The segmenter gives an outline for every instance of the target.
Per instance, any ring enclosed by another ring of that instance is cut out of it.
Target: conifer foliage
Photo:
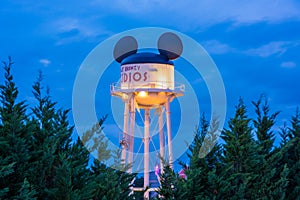
[[[32,157],[31,150],[33,146],[32,137],[32,132],[34,128],[34,124],[30,120],[26,113],[27,107],[24,101],[17,102],[18,90],[13,80],[13,77],[11,73],[11,68],[13,63],[9,57],[8,63],[4,62],[5,78],[4,84],[0,86],[0,99],[1,103],[0,112],[0,144],[1,142],[0,155],[1,176],[0,183],[0,195],[4,198],[10,197],[11,198],[33,198],[35,194],[35,190],[28,181],[27,177],[29,177],[31,165],[30,161]]]
[[[4,82],[0,87],[0,142],[1,146],[0,151],[0,199],[62,199],[66,200],[81,199],[130,199],[130,185],[136,174],[128,174],[105,166],[102,162],[106,161],[110,156],[111,152],[107,151],[107,143],[104,138],[102,132],[102,128],[105,118],[101,119],[91,130],[87,130],[88,134],[100,136],[95,140],[97,143],[97,148],[102,155],[101,160],[95,160],[91,167],[90,165],[91,157],[89,152],[78,138],[75,142],[72,137],[74,133],[73,128],[68,121],[69,110],[65,110],[61,108],[57,108],[56,102],[51,99],[49,89],[42,86],[42,81],[43,77],[41,72],[33,85],[33,94],[36,100],[36,104],[30,107],[26,105],[26,101],[19,101],[18,96],[19,91],[15,84],[11,71],[13,63],[9,57],[8,62],[3,62],[5,72],[4,77]]]
[[[136,174],[129,174],[125,172],[129,166],[123,166],[119,170],[108,167],[104,163],[109,159],[114,158],[116,165],[120,167],[120,152],[109,152],[108,144],[102,132],[106,116],[97,122],[79,138],[75,139],[74,131],[68,120],[69,110],[58,108],[57,103],[51,99],[49,88],[44,88],[42,83],[43,77],[41,72],[33,84],[32,91],[36,101],[33,105],[19,99],[19,91],[14,81],[12,73],[13,61],[9,58],[7,62],[3,62],[4,78],[0,85],[0,199],[70,199],[139,199],[141,195],[132,195],[131,188],[135,183]],[[218,130],[218,118],[212,120],[211,124],[202,115],[200,127],[195,130],[194,140],[187,153],[190,162],[182,164],[186,178],[181,176],[166,164],[160,178],[160,186],[157,192],[157,199],[283,199],[300,199],[300,113],[299,108],[287,123],[279,124],[276,119],[280,112],[272,112],[266,97],[262,95],[258,100],[252,101],[254,116],[248,117],[248,109],[240,98],[234,114],[229,120],[223,130]],[[98,161],[91,156],[90,151],[97,154]],[[217,141],[220,132],[221,140]]]
[[[188,176],[186,180],[176,176],[175,172],[170,169],[165,169],[168,173],[162,176],[162,183],[159,191],[160,197],[164,200],[164,195],[170,199],[176,199],[173,192],[181,191],[179,199],[271,199],[275,200],[280,199],[300,199],[299,181],[300,163],[299,143],[300,117],[299,110],[291,117],[290,126],[285,122],[278,132],[275,131],[276,118],[280,112],[272,112],[265,97],[261,96],[258,100],[252,103],[256,114],[256,118],[248,118],[247,109],[242,99],[240,99],[236,108],[235,115],[229,119],[228,124],[221,134],[221,141],[215,145],[205,157],[201,156],[201,147],[205,146],[205,138],[209,138],[213,141],[215,137],[216,129],[214,128],[217,124],[214,120],[210,125],[202,116],[200,128],[196,130],[193,144],[190,146],[188,155],[190,159],[188,168],[185,173]],[[276,135],[282,137],[281,143],[276,145],[274,143]],[[176,184],[176,188],[170,186],[169,181]]]

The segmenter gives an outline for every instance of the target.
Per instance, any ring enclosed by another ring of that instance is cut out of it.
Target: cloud
[[[93,18],[84,18],[62,17],[64,18],[59,18],[52,21],[45,25],[47,27],[48,31],[55,35],[57,40],[56,45],[62,45],[68,43],[85,39],[94,39],[98,37],[99,36],[107,35],[111,35],[112,33],[104,28],[98,25],[94,25],[98,22],[95,22]]]
[[[164,22],[168,21],[171,24],[177,25],[180,24],[188,28],[211,25],[224,22],[232,22],[237,25],[242,24],[250,24],[260,22],[267,22],[274,23],[289,19],[300,19],[300,11],[299,13],[300,6],[299,2],[291,0],[258,0],[248,1],[230,0],[221,2],[217,0],[204,0],[200,1],[188,0],[179,0],[175,3],[170,0],[137,1],[135,0],[120,0],[108,2],[103,0],[95,0],[94,3],[100,7],[106,8],[106,12],[121,13],[140,19],[151,20],[155,22]]]
[[[289,62],[282,62],[280,66],[284,68],[292,68],[296,67],[296,63],[291,61],[287,61]]]
[[[40,59],[39,62],[45,67],[47,67],[50,63],[51,65],[51,61],[48,59]]]
[[[62,34],[64,33],[71,33],[71,37],[72,36],[80,34],[87,36],[94,35],[95,33],[96,32],[92,30],[94,29],[89,28],[87,24],[83,23],[80,19],[72,18],[61,18],[63,19],[59,19],[53,22],[53,26],[57,27],[56,28],[56,31]],[[68,38],[68,34],[64,35]]]
[[[205,49],[209,54],[217,54],[236,53],[240,53],[252,56],[267,57],[274,55],[281,55],[283,54],[291,48],[296,47],[300,45],[300,41],[273,41],[263,45],[255,48],[251,48],[246,50],[242,50],[238,48],[232,47],[229,45],[221,42],[217,40],[209,40],[201,43]],[[285,62],[287,63],[282,63],[282,67],[288,67],[290,68],[295,66],[296,64],[292,62]]]
[[[96,33],[94,29],[88,27],[88,25],[80,20],[75,18],[63,18],[55,21],[49,26],[51,27],[55,27],[55,31],[58,37],[58,40],[57,45],[59,45],[67,43],[72,42],[81,38],[89,37],[93,37]]]
[[[292,44],[294,43],[287,41],[279,41],[277,42],[271,42],[262,46],[261,46],[257,48],[253,48],[246,51],[245,52],[246,54],[254,56],[267,57],[271,56],[272,55],[279,55],[284,54],[287,50],[289,48],[294,45]]]
[[[293,18],[296,19],[300,19],[300,15],[299,11],[300,5],[297,1],[289,0],[254,0],[252,1],[247,1],[247,4],[243,1],[231,1],[233,6],[228,11],[233,13],[232,17],[234,22],[239,23],[255,23],[263,21],[266,22],[274,23]]]
[[[228,53],[233,51],[235,50],[228,45],[220,42],[216,40],[208,40],[210,41],[206,41],[202,43],[203,47],[205,48],[208,53],[213,54],[223,54]]]

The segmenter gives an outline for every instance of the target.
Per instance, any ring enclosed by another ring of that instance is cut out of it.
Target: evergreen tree
[[[270,109],[268,102],[264,96],[261,96],[255,103],[254,101],[251,103],[255,106],[255,110],[257,117],[257,118],[253,120],[254,126],[256,129],[256,133],[260,150],[260,154],[268,158],[272,150],[274,141],[275,139],[275,135],[272,129],[275,123],[276,118],[280,112],[276,112],[269,115]]]
[[[284,121],[283,127],[280,128],[280,130],[279,134],[281,138],[280,147],[282,147],[287,144],[287,143],[289,139],[289,131],[287,125],[286,121],[285,123]]]
[[[208,132],[209,127],[209,123],[205,118],[204,113],[203,115],[200,120],[201,120],[201,128],[199,129],[197,128],[194,135],[194,140],[192,144],[189,148],[188,158],[189,157],[190,158],[189,169],[185,172],[188,178],[184,186],[187,192],[186,194],[186,198],[189,199],[194,197],[196,199],[203,198],[204,194],[204,192],[207,188],[205,187],[207,182],[207,178],[206,174],[208,173],[208,168],[206,164],[205,159],[201,158],[200,157],[200,150],[204,140],[205,136]]]
[[[256,102],[251,101],[255,108],[255,112],[257,116],[256,119],[253,119],[253,123],[255,128],[255,132],[257,137],[257,143],[258,147],[257,152],[259,164],[258,168],[254,169],[258,175],[256,182],[255,180],[254,190],[257,190],[256,197],[259,198],[270,198],[270,192],[269,188],[272,187],[273,182],[270,181],[275,174],[273,166],[270,162],[270,158],[273,153],[274,146],[273,146],[275,139],[275,135],[272,129],[275,123],[276,118],[279,112],[277,112],[270,114],[270,108],[266,97],[262,95]]]
[[[102,117],[95,125],[91,127],[91,129],[84,132],[80,138],[82,142],[86,149],[90,152],[95,152],[97,160],[103,162],[107,160],[111,157],[111,152],[107,149],[108,147],[108,142],[109,141],[105,140],[105,136],[102,131],[103,131],[103,124],[107,117],[107,115],[103,117]]]
[[[59,164],[55,168],[55,175],[54,188],[58,188],[57,192],[55,196],[56,199],[71,199],[69,200],[78,199],[93,199],[95,190],[94,187],[94,177],[89,168],[88,169],[89,153],[86,149],[82,144],[79,138],[76,143],[73,144],[70,148],[70,150],[59,154]]]
[[[299,199],[300,197],[300,113],[298,107],[294,116],[292,116],[291,123],[292,126],[289,130],[289,137],[291,138],[289,142],[285,145],[283,149],[284,155],[286,158],[286,162],[287,166],[289,169],[289,173],[288,177],[289,181],[287,188],[287,195],[289,199]]]
[[[70,127],[67,118],[69,110],[56,109],[56,102],[53,102],[49,94],[49,89],[46,90],[46,95],[43,95],[43,88],[41,82],[43,77],[40,72],[38,78],[33,87],[33,94],[38,103],[32,110],[33,116],[32,120],[35,124],[34,135],[34,143],[31,162],[35,167],[31,167],[31,174],[40,174],[40,176],[31,176],[31,180],[36,185],[39,198],[44,199],[57,199],[59,196],[68,198],[69,193],[66,193],[67,187],[72,188],[71,185],[65,185],[65,189],[59,182],[63,178],[70,179],[64,176],[70,176],[68,172],[71,163],[67,163],[70,151],[71,136],[73,131],[73,127]],[[62,169],[63,166],[66,169]]]
[[[281,148],[274,154],[270,160],[270,164],[273,168],[274,173],[273,178],[269,181],[275,183],[269,189],[273,199],[299,199],[300,197],[300,151],[300,115],[298,107],[294,116],[292,116],[291,123],[291,127],[286,127],[286,123],[281,130],[281,135],[283,139],[281,143]]]
[[[292,127],[290,128],[289,129],[289,138],[293,139],[294,138],[300,138],[300,112],[298,107],[297,106],[296,112],[294,116],[292,116],[291,123]]]
[[[183,184],[184,180],[181,178],[179,178],[177,174],[171,169],[169,165],[165,165],[164,168],[163,172],[160,176],[160,186],[157,192],[160,198],[163,199],[169,200],[172,199],[187,199],[185,195],[186,195],[186,191],[181,187]]]
[[[228,199],[255,199],[256,192],[254,186],[255,181],[257,178],[256,170],[259,165],[256,153],[257,151],[257,146],[255,143],[251,133],[252,129],[249,125],[250,120],[246,114],[246,108],[241,98],[235,112],[235,116],[229,120],[228,125],[228,129],[224,130],[221,136],[225,143],[223,145],[223,157],[224,167],[222,177],[222,185],[221,189],[223,194],[223,198]]]
[[[300,160],[300,144],[299,132],[300,128],[300,116],[299,111],[297,108],[296,113],[293,117],[292,115],[291,123],[291,127],[287,129],[284,129],[284,136],[288,135],[289,140],[281,144],[282,147],[272,156],[269,163],[272,167],[273,174],[272,179],[269,181],[276,184],[273,184],[268,188],[273,199],[300,199]]]
[[[43,87],[41,86],[42,76],[40,72],[38,79],[33,86],[33,93],[39,104],[32,109],[34,116],[33,120],[36,124],[34,146],[36,152],[33,162],[37,166],[33,169],[33,173],[39,172],[42,176],[34,177],[33,179],[37,186],[39,194],[39,198],[44,199],[89,199],[93,198],[95,194],[94,181],[95,178],[88,166],[90,154],[79,139],[73,143],[71,139],[73,131],[73,127],[69,125],[68,118],[69,110],[55,109],[56,103],[51,100],[48,88],[44,97],[42,94]],[[103,143],[98,143],[98,145],[106,146]],[[97,126],[103,126],[101,124]]]
[[[97,157],[94,161],[91,167],[92,179],[92,183],[90,187],[93,192],[93,199],[132,199],[132,196],[130,196],[132,183],[136,175],[137,174],[129,174],[126,172],[130,166],[120,166],[121,160],[120,152],[111,152],[107,149],[108,143],[104,136],[103,131],[103,124],[107,117],[105,116],[89,130],[88,130],[83,134],[81,139],[87,149],[91,152],[95,151]],[[111,167],[108,167],[103,163],[112,157],[114,158],[115,165]]]
[[[268,192],[264,199],[275,199],[273,200],[281,199],[279,200],[287,199],[288,195],[286,188],[287,188],[289,181],[288,177],[289,173],[289,168],[288,170],[287,164],[284,164],[281,171],[276,172],[277,168],[273,168],[271,171],[270,186],[264,185],[261,186],[264,187],[268,190]]]
[[[30,150],[32,145],[32,131],[33,127],[26,114],[26,108],[25,101],[17,102],[18,90],[13,80],[13,77],[11,73],[11,68],[13,64],[10,57],[8,63],[4,62],[5,78],[4,85],[0,85],[0,100],[1,104],[0,109],[0,141],[1,145],[0,152],[0,164],[2,176],[0,178],[0,189],[2,198],[18,198],[19,192],[21,190],[23,191],[22,195],[26,196],[25,192],[30,190],[23,190],[22,189],[24,185],[30,184],[26,178],[30,176],[29,170],[31,166],[28,162],[31,158]]]
[[[134,197],[130,195],[132,183],[136,175],[137,174],[129,174],[126,172],[117,170],[107,166],[97,160],[94,160],[94,162],[92,166],[91,165],[91,169],[94,175],[94,190],[95,190],[93,199],[131,199]]]
[[[18,192],[19,193],[17,197],[14,199],[23,200],[33,200],[37,199],[36,194],[37,194],[36,191],[32,185],[28,182],[27,177],[26,179],[25,177],[24,182],[22,186]]]
[[[7,176],[13,173],[14,171],[13,172],[13,167],[15,164],[16,163],[12,163],[7,165],[2,164],[6,162],[5,160],[1,160],[0,163],[1,161],[0,175],[0,179],[5,179],[6,177]],[[9,191],[9,189],[5,184],[1,185],[0,193],[0,197],[1,199],[4,198],[5,194]],[[1,147],[4,142],[3,140],[1,143]],[[5,146],[4,144],[3,147]]]
[[[184,188],[186,191],[186,199],[212,199],[217,198],[219,187],[220,187],[218,179],[220,170],[220,158],[221,154],[220,150],[220,146],[217,142],[218,136],[218,129],[219,125],[217,120],[214,118],[210,126],[209,123],[205,118],[204,113],[201,119],[201,125],[200,129],[197,129],[194,138],[194,142],[189,148],[190,153],[188,155],[190,159],[190,167],[186,170],[187,180],[185,181]]]
[[[12,62],[9,57],[9,62],[4,64],[5,75],[4,82],[0,87],[0,199],[123,199],[135,199],[139,196],[131,194],[131,187],[139,181],[134,181],[137,174],[130,174],[126,172],[130,165],[120,165],[120,151],[112,152],[108,151],[108,143],[103,133],[103,126],[106,116],[84,133],[80,139],[72,140],[73,128],[68,121],[69,110],[57,109],[57,103],[52,100],[47,88],[45,93],[41,83],[42,79],[41,72],[33,86],[33,94],[37,101],[37,105],[29,109],[25,101],[18,101],[18,89],[15,84],[11,72]],[[234,117],[229,120],[227,129],[222,130],[223,144],[217,144],[219,122],[215,118],[210,125],[203,115],[201,119],[201,127],[195,131],[194,143],[189,147],[188,156],[190,160],[189,165],[185,172],[187,179],[182,178],[166,164],[164,168],[164,173],[160,175],[161,184],[158,190],[159,198],[166,199],[300,199],[300,114],[298,108],[292,117],[290,127],[285,124],[279,133],[282,139],[279,147],[274,146],[275,133],[273,128],[279,112],[270,113],[270,107],[264,96],[252,103],[255,108],[256,118],[252,119],[248,118],[246,107],[240,98]],[[114,158],[115,164],[112,169],[104,163],[112,157]],[[97,160],[91,157],[90,152],[97,156]],[[252,134],[256,134],[258,139],[254,139]],[[253,130],[250,125],[251,120],[253,124]]]

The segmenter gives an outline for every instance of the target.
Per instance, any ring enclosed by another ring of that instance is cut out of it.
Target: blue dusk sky
[[[216,64],[223,79],[227,98],[227,120],[233,115],[239,97],[243,98],[245,103],[248,107],[249,115],[254,116],[253,107],[250,101],[258,99],[261,94],[265,94],[269,101],[272,111],[281,111],[276,124],[277,128],[290,118],[300,104],[300,83],[299,79],[300,71],[300,2],[296,0],[257,0],[247,1],[229,0],[225,1],[207,0],[196,1],[188,0],[173,1],[169,0],[125,0],[107,1],[101,0],[79,1],[64,1],[2,0],[0,10],[0,60],[7,61],[7,56],[11,56],[14,62],[13,72],[15,80],[20,90],[20,99],[26,99],[30,104],[34,102],[31,92],[31,86],[38,74],[38,70],[42,70],[45,77],[44,84],[49,86],[54,100],[58,102],[59,107],[72,108],[72,91],[77,71],[85,58],[99,43],[118,33],[131,29],[143,27],[161,27],[171,29],[182,33],[192,38],[204,47]],[[185,74],[193,86],[200,88],[197,93],[199,102],[209,100],[208,93],[201,98],[201,87],[205,88],[205,83],[198,78],[193,78],[192,71],[187,70]],[[117,63],[112,64],[117,67],[115,73],[108,73],[106,79],[112,82],[117,82],[119,75],[119,69]],[[110,102],[109,84],[104,93],[98,95],[102,102]],[[99,115],[109,114],[110,110],[102,107],[99,103],[96,110]],[[113,118],[109,115],[107,130],[113,123]],[[209,105],[204,104],[202,111],[209,111]],[[0,68],[1,75],[0,79],[3,83],[3,68]],[[71,112],[69,121],[74,124]]]

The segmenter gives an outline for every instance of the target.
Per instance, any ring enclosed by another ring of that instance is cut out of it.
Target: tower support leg
[[[148,187],[149,185],[149,150],[150,134],[150,130],[149,117],[150,113],[149,109],[145,109],[145,113],[144,136],[144,188]],[[149,197],[149,191],[146,191],[144,194],[145,199],[148,199]]]
[[[133,93],[130,98],[130,132],[128,137],[129,143],[128,160],[128,164],[133,165],[133,161],[134,147],[134,137],[135,119],[135,97]],[[128,171],[130,173],[132,173],[132,166],[131,166]]]
[[[164,144],[163,129],[163,118],[162,107],[160,107],[159,110],[158,115],[159,113],[159,133],[160,149],[160,168],[162,174],[163,172],[163,160],[161,159],[165,159],[164,156]]]
[[[166,114],[167,131],[168,139],[168,146],[169,160],[169,164],[171,169],[173,169],[173,154],[172,141],[171,126],[170,109],[170,101],[169,97],[166,103],[165,102]]]
[[[125,103],[124,108],[124,118],[123,133],[123,137],[121,143],[122,147],[121,158],[121,163],[123,167],[126,163],[126,153],[128,146],[128,118],[129,106],[128,99]]]

